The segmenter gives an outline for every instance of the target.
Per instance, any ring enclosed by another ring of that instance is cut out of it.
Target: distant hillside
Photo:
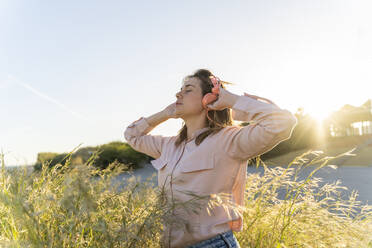
[[[372,166],[372,135],[365,135],[363,136],[355,136],[341,137],[333,138],[326,143],[315,146],[311,148],[307,148],[294,151],[278,156],[265,160],[263,160],[266,164],[271,165],[286,165],[292,161],[295,157],[300,155],[311,149],[312,150],[320,150],[324,152],[320,157],[331,156],[335,156],[346,152],[354,148],[357,148],[351,153],[357,156],[344,156],[333,160],[328,162],[328,164],[333,164],[341,166]]]

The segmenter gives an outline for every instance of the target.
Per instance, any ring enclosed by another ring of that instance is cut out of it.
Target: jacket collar
[[[195,131],[194,132],[189,140],[185,142],[189,142],[194,139],[201,133],[209,129],[209,127],[206,127],[199,129]]]

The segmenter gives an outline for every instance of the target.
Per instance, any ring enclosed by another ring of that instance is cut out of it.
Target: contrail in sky
[[[8,80],[12,80],[10,81],[13,82],[27,89],[38,96],[45,99],[50,102],[55,104],[73,115],[80,119],[87,121],[89,119],[77,112],[68,108],[67,106],[62,103],[61,103],[45,94],[32,87],[32,86],[26,83],[16,80],[12,75],[8,75]]]

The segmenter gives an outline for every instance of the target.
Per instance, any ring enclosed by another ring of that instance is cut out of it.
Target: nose
[[[181,92],[180,91],[176,93],[176,97],[177,99],[181,96]]]

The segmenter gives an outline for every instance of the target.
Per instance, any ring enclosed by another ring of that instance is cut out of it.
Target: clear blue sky
[[[207,68],[222,79],[237,84],[227,89],[237,94],[249,93],[270,99],[282,108],[295,112],[298,107],[304,107],[305,111],[319,118],[347,103],[359,106],[372,96],[372,32],[371,1],[339,0],[245,1],[38,1],[2,0],[0,4],[0,148],[5,154],[6,165],[21,165],[34,163],[38,152],[69,152],[81,143],[85,146],[94,146],[116,140],[125,141],[123,134],[125,127],[142,116],[148,116],[164,108],[176,99],[175,94],[182,84],[182,78],[200,68]],[[168,120],[153,130],[153,134],[175,135],[182,124],[182,120]]]

